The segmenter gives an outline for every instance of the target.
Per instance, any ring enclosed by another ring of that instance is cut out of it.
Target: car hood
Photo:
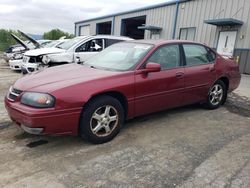
[[[37,48],[41,48],[41,45],[34,39],[28,35],[19,30],[18,31],[19,33],[28,40],[32,43],[33,43],[33,45]]]
[[[17,43],[18,43],[26,49],[24,50],[29,50],[29,48],[25,43],[24,41],[23,41],[15,35],[11,33],[11,35]]]
[[[69,65],[64,65],[45,69],[41,71],[35,72],[29,75],[23,77],[16,81],[15,85],[14,83],[14,88],[24,91],[49,92],[47,93],[73,85],[100,79],[101,80],[108,77],[116,75],[122,74],[122,72],[115,72],[103,70],[96,69],[81,65],[75,64],[71,64]]]
[[[37,56],[47,54],[61,53],[66,51],[63,49],[55,48],[55,47],[53,48],[43,48],[31,50],[27,51],[24,55],[29,56]]]

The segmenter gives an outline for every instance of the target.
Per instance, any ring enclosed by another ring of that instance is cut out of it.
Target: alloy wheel
[[[215,84],[211,89],[209,95],[209,99],[210,103],[214,106],[218,105],[222,101],[223,93],[223,89],[221,85],[219,84]]]
[[[110,105],[106,105],[97,109],[92,115],[90,122],[91,129],[92,133],[99,137],[104,137],[110,135],[114,129],[115,129],[118,124],[119,117],[118,114],[117,110],[112,106]]]

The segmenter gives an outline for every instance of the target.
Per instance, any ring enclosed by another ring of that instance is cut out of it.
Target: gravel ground
[[[0,62],[0,182],[0,187],[49,187],[53,188],[68,187],[105,187],[109,188],[116,187],[240,187],[250,188],[250,182],[250,94],[244,91],[249,89],[250,85],[244,85],[245,80],[237,91],[229,95],[228,101],[223,107],[212,111],[206,110],[197,105],[188,106],[145,116],[128,121],[119,135],[111,142],[100,145],[92,145],[76,137],[64,136],[60,137],[46,136],[35,136],[25,133],[9,120],[4,109],[3,100],[5,94],[10,85],[22,75],[9,70],[4,62]]]

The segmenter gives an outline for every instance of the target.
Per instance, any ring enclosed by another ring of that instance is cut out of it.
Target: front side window
[[[161,67],[162,70],[174,68],[178,67],[180,64],[180,54],[179,45],[168,45],[161,47],[155,51],[153,55],[147,60],[147,62],[151,62],[158,63],[162,66]]]
[[[210,63],[213,57],[209,56],[209,54],[207,50],[204,46],[191,44],[184,44],[183,47],[186,59],[186,65],[188,66],[192,66],[204,64]]]
[[[57,48],[68,50],[69,49],[78,43],[85,38],[80,37],[76,37],[74,38],[69,40],[57,46]]]
[[[94,39],[92,40],[91,40],[79,46],[76,50],[76,52],[97,52],[102,51],[103,47],[103,39]]]

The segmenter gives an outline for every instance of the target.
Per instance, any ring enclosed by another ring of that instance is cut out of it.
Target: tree
[[[21,35],[16,31],[12,30],[0,29],[0,51],[3,51],[7,49],[10,45],[17,44],[15,40],[14,40],[10,34],[12,33],[19,37],[19,38],[23,39]]]
[[[46,39],[53,40],[57,40],[61,37],[66,36],[66,38],[73,38],[74,36],[74,35],[67,32],[65,32],[59,29],[53,29],[49,31],[44,33],[43,38]]]

